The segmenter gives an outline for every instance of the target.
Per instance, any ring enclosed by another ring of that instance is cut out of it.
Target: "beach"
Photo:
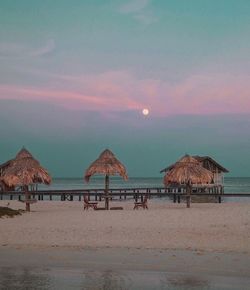
[[[151,289],[192,290],[192,289],[207,290],[211,289],[222,290],[229,289],[233,290],[237,289],[248,290],[250,282],[249,269],[250,264],[249,256],[239,253],[231,253],[205,252],[185,250],[167,250],[122,248],[96,248],[88,249],[64,247],[47,247],[43,248],[13,247],[0,247],[0,289],[47,289],[84,289],[88,290],[107,289],[111,290],[124,289]]]
[[[247,289],[250,281],[250,203],[224,203],[220,204],[210,203],[205,204],[197,203],[191,204],[191,208],[187,209],[185,203],[177,204],[151,199],[149,203],[149,210],[133,210],[133,201],[112,202],[111,206],[122,206],[124,210],[105,211],[83,210],[83,202],[39,201],[31,206],[31,211],[13,218],[0,218],[0,261],[2,289],[6,289],[4,282],[9,274],[16,282],[15,286],[22,282],[24,269],[26,269],[27,279],[36,285],[38,281],[32,282],[34,277],[52,281],[48,285],[55,283],[57,289],[70,289],[69,282],[78,283],[75,288],[90,289]],[[15,209],[24,208],[23,204],[17,201],[8,201],[10,207]],[[40,289],[54,289],[49,286],[43,285]],[[0,206],[6,206],[7,201],[0,201]],[[108,288],[103,288],[105,283],[109,284]]]
[[[193,203],[191,209],[187,209],[185,203],[177,204],[168,203],[155,200],[149,200],[149,210],[133,210],[133,201],[121,202],[112,202],[110,206],[122,206],[125,210],[107,211],[95,211],[91,209],[83,211],[83,202],[39,201],[31,206],[31,212],[14,218],[4,218],[0,220],[0,245],[45,247],[55,246],[91,248],[100,247],[122,247],[160,249],[185,249],[215,251],[229,251],[250,253],[250,203],[227,203],[221,204],[209,203],[205,204],[199,203]],[[23,204],[17,201],[9,201],[10,207],[15,209],[24,208]],[[8,201],[1,201],[0,206],[5,206]],[[104,206],[100,202],[97,206]]]

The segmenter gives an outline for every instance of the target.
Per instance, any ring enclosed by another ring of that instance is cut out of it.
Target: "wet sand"
[[[247,290],[250,284],[250,259],[249,255],[237,253],[226,253],[180,250],[165,250],[114,248],[104,248],[90,249],[54,247],[35,248],[31,247],[9,247],[1,246],[0,251],[0,289],[20,289],[26,289],[27,285],[36,289],[158,289],[233,289]],[[11,283],[7,278],[11,278]]]

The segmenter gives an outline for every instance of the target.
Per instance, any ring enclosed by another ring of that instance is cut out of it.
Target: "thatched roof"
[[[211,167],[216,168],[220,172],[228,173],[229,171],[212,158],[208,156],[191,156],[201,163],[202,166],[211,171],[213,171]],[[160,173],[166,172],[170,170],[174,167],[176,163],[174,163],[161,170]],[[208,166],[206,166],[210,164],[212,165]]]
[[[34,158],[30,152],[25,148],[23,147],[17,154],[15,158],[16,160],[18,159],[29,158],[33,158],[34,160]]]
[[[51,184],[51,178],[47,170],[43,168],[37,160],[32,156],[30,152],[23,148],[17,155],[15,159],[11,160],[9,166],[4,170],[3,175],[1,179],[3,183],[10,187],[15,186],[26,186],[32,184],[38,183]]]
[[[122,176],[126,181],[128,179],[125,166],[120,162],[110,150],[106,149],[101,154],[98,159],[93,162],[86,171],[85,174],[85,180],[88,182],[91,176],[95,174],[114,175],[118,175]]]
[[[224,167],[212,158],[208,156],[193,156],[195,159],[202,163],[205,168],[211,171],[215,168],[220,172],[228,173],[230,171]]]
[[[10,164],[12,160],[7,160],[9,161],[4,162],[6,163],[0,164],[0,176],[4,175],[3,174],[3,173]]]
[[[9,166],[12,160],[9,160],[4,163],[0,164],[0,169],[3,169]]]
[[[177,162],[175,164],[166,174],[164,178],[164,183],[165,185],[174,184],[189,184],[187,183],[196,184],[204,184],[211,183],[213,180],[213,176],[212,172],[208,170],[201,166],[200,162],[198,161],[194,158],[188,155],[186,155],[183,157]]]

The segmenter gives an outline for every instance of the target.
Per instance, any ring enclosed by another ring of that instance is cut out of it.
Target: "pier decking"
[[[110,189],[109,192],[110,199],[120,200],[124,199],[131,198],[136,200],[141,199],[146,195],[150,198],[151,197],[167,197],[171,198],[175,202],[180,203],[181,199],[187,197],[186,188],[184,187],[155,187],[153,188],[118,188]],[[97,200],[101,201],[105,195],[105,191],[102,187],[102,189],[83,189],[61,190],[45,190],[29,191],[29,195],[34,199],[42,201],[43,200],[47,200],[54,201],[52,200],[71,201],[82,201],[84,196],[84,195],[88,195],[90,200]],[[192,196],[214,197],[220,203],[223,197],[250,197],[250,193],[224,193],[223,188],[213,187],[206,188],[206,190],[203,188],[195,187],[192,192]],[[24,191],[9,191],[5,192],[0,192],[0,200],[18,200],[22,201],[24,199],[25,193]]]

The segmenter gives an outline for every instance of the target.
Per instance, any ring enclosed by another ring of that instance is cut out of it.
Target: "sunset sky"
[[[250,0],[123,0],[73,0],[13,1],[2,0],[0,4],[0,163],[10,159],[24,146],[55,176],[81,177],[88,165],[106,148],[110,148],[126,166],[130,176],[160,176],[159,171],[186,153],[198,155],[209,155],[231,171],[229,176],[250,176]],[[143,108],[150,110],[147,116],[142,115]]]

